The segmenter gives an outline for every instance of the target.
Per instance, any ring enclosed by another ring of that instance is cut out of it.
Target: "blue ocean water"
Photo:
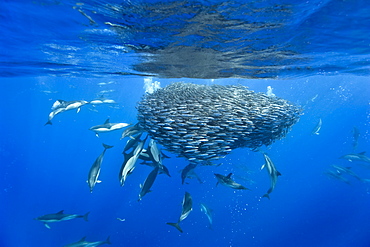
[[[275,1],[79,1],[1,1],[0,71],[2,92],[0,158],[2,170],[0,182],[1,209],[0,246],[62,246],[75,242],[86,236],[86,241],[103,241],[109,236],[113,246],[370,246],[370,223],[368,213],[370,202],[369,163],[338,159],[345,154],[369,151],[370,92],[369,75],[369,8],[364,1]],[[271,187],[267,171],[260,169],[264,161],[262,154],[248,149],[237,149],[218,162],[220,166],[199,166],[195,170],[203,182],[192,179],[182,186],[180,173],[189,162],[163,150],[171,158],[163,160],[172,176],[158,175],[151,191],[138,203],[139,187],[152,169],[139,164],[122,188],[119,184],[118,173],[123,160],[122,152],[127,139],[121,140],[121,131],[100,134],[99,138],[88,128],[103,123],[108,118],[113,122],[137,123],[137,103],[145,93],[144,79],[159,81],[161,87],[180,81],[202,84],[243,85],[256,92],[265,92],[270,85],[275,95],[302,107],[304,113],[285,138],[263,148],[281,173],[270,199],[260,197]],[[102,96],[117,101],[114,105],[82,106],[80,112],[69,111],[56,115],[52,125],[44,126],[55,100],[92,100]],[[50,230],[34,218],[62,210],[67,214],[84,214],[90,211],[88,223],[81,219],[50,223]],[[103,150],[102,142],[115,147],[106,151],[98,183],[91,194],[86,181],[90,167]],[[193,210],[181,224],[184,234],[165,223],[177,221],[181,211],[181,203],[186,190],[193,196]],[[235,180],[251,190],[239,191],[216,184],[214,173],[227,174],[232,173]],[[326,174],[333,166],[350,167],[362,180],[343,174],[348,183],[330,177]],[[201,202],[213,210],[213,223],[210,229],[207,217],[200,209]],[[318,136],[311,133],[320,118],[323,124]],[[354,126],[360,132],[358,143],[354,145]]]

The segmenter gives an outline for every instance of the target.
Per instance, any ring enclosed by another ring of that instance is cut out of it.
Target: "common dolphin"
[[[323,173],[331,178],[333,178],[341,181],[349,185],[350,185],[350,184],[349,180],[343,177],[342,175],[343,174],[337,171],[333,171],[329,170]]]
[[[345,173],[356,178],[357,179],[361,181],[362,180],[357,174],[352,171],[351,167],[344,167],[333,165],[331,166],[339,173]]]
[[[218,181],[216,184],[217,187],[218,183],[219,183],[227,187],[229,187],[234,189],[249,190],[249,189],[245,187],[240,184],[236,183],[235,181],[231,179],[232,173],[230,173],[226,176],[220,174],[216,174],[215,172],[214,176],[215,175]]]
[[[108,236],[108,238],[104,241],[89,242],[85,240],[87,238],[85,237],[84,237],[80,240],[77,242],[65,245],[64,247],[96,247],[105,244],[111,244],[110,240],[110,236]]]
[[[172,226],[173,226],[177,229],[182,233],[183,233],[183,231],[180,226],[180,222],[186,219],[192,210],[192,198],[190,194],[191,193],[186,192],[185,193],[182,204],[182,212],[180,216],[178,221],[175,223],[165,223]]]
[[[341,156],[340,159],[347,159],[347,160],[352,162],[353,161],[360,161],[368,163],[370,163],[370,158],[365,155],[366,152],[362,152],[358,153],[353,153]]]
[[[277,170],[274,164],[270,158],[264,153],[263,153],[265,161],[264,165],[261,167],[261,171],[264,167],[266,167],[271,180],[271,186],[267,192],[267,193],[262,196],[267,198],[270,199],[269,194],[274,190],[277,180],[278,176],[281,176],[281,173],[278,171]]]
[[[51,119],[52,120],[57,114],[70,110],[77,109],[77,114],[80,110],[80,107],[86,104],[88,104],[88,102],[83,100],[74,101],[70,101],[58,100],[57,101],[53,103],[52,110],[49,115],[48,120],[45,124],[46,125],[52,125]]]
[[[320,118],[318,122],[314,128],[311,133],[313,135],[319,135],[319,131],[321,130],[322,124],[322,119]]]
[[[121,167],[119,175],[119,179],[121,186],[123,186],[127,178],[127,176],[131,174],[135,168],[136,167],[136,163],[143,149],[145,143],[148,137],[147,135],[144,140],[139,141],[137,145],[133,151],[130,152],[132,153],[126,154],[127,153],[123,152],[124,157],[124,161]]]
[[[196,168],[197,164],[193,163],[188,164],[182,171],[181,174],[182,184],[184,184],[186,178],[187,178],[192,174],[191,172]]]
[[[82,218],[86,221],[88,221],[88,216],[90,212],[86,213],[85,215],[69,214],[64,214],[64,210],[61,210],[61,211],[51,214],[47,214],[36,218],[34,219],[43,222],[44,222],[45,228],[46,226],[49,230],[50,228],[49,223],[59,222],[63,221],[70,220],[77,218]]]
[[[145,195],[149,192],[151,192],[150,188],[151,188],[157,176],[159,170],[159,166],[156,166],[149,174],[145,181],[143,185],[140,185],[141,189],[140,194],[139,192],[139,197],[138,201],[140,201],[144,195]]]
[[[137,123],[133,126],[129,127],[124,130],[120,139],[123,139],[128,136],[132,136],[143,132],[143,131],[140,127],[138,123]]]
[[[212,211],[214,211],[208,207],[208,206],[202,203],[200,203],[200,207],[201,211],[205,214],[208,219],[209,223],[209,227],[211,230],[213,221],[212,215]]]
[[[100,183],[101,181],[98,180],[101,168],[101,164],[103,160],[106,150],[111,148],[114,146],[110,146],[103,143],[104,150],[100,155],[95,161],[91,167],[88,176],[88,178],[87,182],[90,188],[90,192],[92,193],[92,191],[96,183]]]
[[[131,124],[125,123],[110,123],[109,117],[105,122],[104,124],[94,126],[89,129],[90,130],[94,132],[95,132],[96,136],[99,137],[99,133],[103,133],[112,131],[121,129],[130,125]]]

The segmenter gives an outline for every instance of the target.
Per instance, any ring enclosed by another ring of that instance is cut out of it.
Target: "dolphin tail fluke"
[[[44,126],[48,125],[52,125],[52,123],[49,119],[44,125]]]
[[[180,226],[179,223],[179,222],[175,223],[165,223],[172,226],[173,226],[177,229],[182,233],[183,233],[183,231]]]
[[[105,242],[107,244],[111,244],[110,240],[110,236],[108,236]]]
[[[88,221],[88,216],[90,212],[87,212],[84,216],[83,214],[83,219],[86,221]]]
[[[106,149],[109,149],[114,147],[115,146],[111,146],[103,143],[103,147]]]
[[[268,193],[265,194],[261,197],[265,197],[269,199],[270,201],[270,197]]]

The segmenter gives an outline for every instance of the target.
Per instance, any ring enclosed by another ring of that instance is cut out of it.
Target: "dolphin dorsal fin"
[[[110,119],[109,118],[103,123],[106,124],[110,123]]]
[[[232,174],[233,173],[230,173],[225,177],[230,178],[231,178]]]
[[[58,214],[63,214],[64,212],[64,210],[62,210],[57,213]]]
[[[79,242],[84,242],[86,238],[86,236],[85,236],[78,241]]]
[[[365,155],[366,151],[364,151],[357,154],[364,155]]]

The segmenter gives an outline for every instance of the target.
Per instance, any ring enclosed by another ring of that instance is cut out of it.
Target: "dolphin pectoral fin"
[[[100,138],[99,137],[99,134],[97,132],[95,133],[96,137]]]
[[[49,225],[46,223],[44,223],[44,224],[46,228],[51,229]]]
[[[172,226],[173,226],[177,229],[182,233],[183,233],[183,231],[180,226],[179,223],[180,222],[176,223],[165,223]]]
[[[77,108],[77,113],[81,112],[80,111],[80,107]]]
[[[283,175],[278,171],[276,171],[276,175],[279,176]]]
[[[97,180],[96,183],[101,183],[102,181],[101,180]]]

